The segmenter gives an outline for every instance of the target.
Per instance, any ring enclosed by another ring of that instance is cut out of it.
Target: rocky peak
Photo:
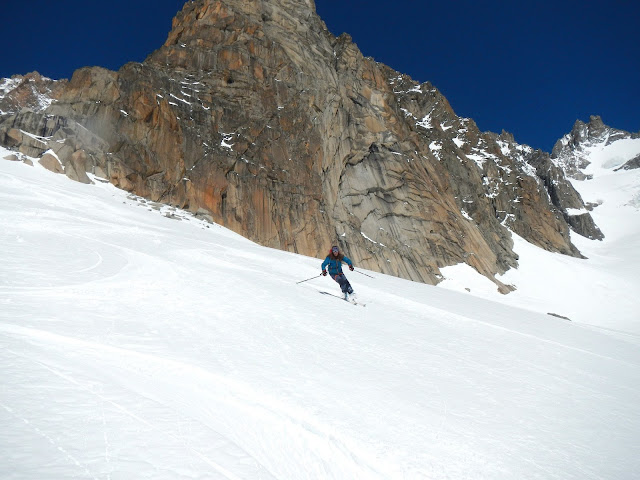
[[[263,65],[261,52],[272,49],[274,37],[280,37],[278,43],[285,53],[290,50],[300,56],[308,42],[301,41],[326,28],[315,12],[315,4],[311,1],[277,0],[273,1],[253,0],[246,1],[201,0],[188,2],[173,20],[173,27],[163,47],[151,55],[146,62],[214,74],[225,74],[228,80],[230,74],[246,72],[252,69],[260,76],[260,69],[268,67],[276,68],[283,64]],[[312,40],[318,49],[319,37],[315,36]]]
[[[555,144],[551,154],[556,157],[566,148],[579,148],[582,144],[606,141],[611,129],[605,125],[600,116],[591,116],[589,122],[585,123],[580,120],[576,121],[570,133],[566,135]]]
[[[590,162],[589,158],[594,149],[601,149],[619,140],[640,138],[640,133],[634,134],[605,125],[600,116],[591,116],[588,123],[577,120],[569,133],[556,142],[551,155],[555,164],[562,168],[569,177],[579,180],[584,180],[590,178],[584,172]]]

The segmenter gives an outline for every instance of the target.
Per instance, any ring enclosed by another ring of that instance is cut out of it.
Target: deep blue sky
[[[555,141],[570,130],[576,118],[587,122],[591,114],[598,114],[611,126],[635,132],[640,130],[640,1],[579,1],[569,0],[519,2],[515,1],[339,0],[316,0],[317,10],[333,34],[349,33],[362,52],[421,82],[430,81],[444,93],[458,115],[473,118],[482,130],[513,132],[519,142],[550,151]],[[60,2],[33,0],[5,2],[2,8],[2,28],[5,44],[0,60],[0,78],[35,70],[52,78],[70,78],[74,70],[82,66],[97,65],[116,70],[128,61],[141,61],[164,42],[176,12],[182,8],[183,0],[113,0],[106,2],[67,0]]]

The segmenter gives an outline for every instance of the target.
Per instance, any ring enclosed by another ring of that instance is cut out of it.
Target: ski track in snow
[[[364,462],[358,460],[358,454],[338,438],[338,434],[292,405],[285,405],[278,400],[225,377],[213,374],[199,367],[152,355],[59,335],[35,329],[3,324],[0,329],[6,336],[21,339],[45,354],[37,359],[6,348],[5,352],[36,364],[82,391],[98,397],[100,401],[108,403],[135,421],[177,443],[182,440],[171,433],[162,430],[144,418],[146,412],[134,413],[135,405],[128,406],[110,399],[107,394],[98,392],[94,381],[79,380],[75,378],[98,378],[94,370],[102,372],[100,382],[107,380],[126,389],[127,393],[150,400],[170,412],[188,411],[201,423],[229,442],[225,449],[235,449],[234,456],[243,460],[254,459],[232,442],[236,425],[228,424],[227,418],[243,418],[246,423],[273,424],[293,430],[284,435],[304,444],[309,451],[327,449],[327,444],[333,452],[332,457],[344,456],[347,461],[362,464],[352,475],[375,479],[375,472]],[[188,452],[200,458],[226,478],[233,479],[240,478],[196,449],[186,445]],[[266,472],[260,464],[249,478],[265,478]],[[47,351],[53,351],[54,365],[63,361],[63,365],[53,366],[47,359]],[[268,440],[277,443],[282,432]],[[102,382],[101,389],[109,390],[110,385]],[[64,359],[66,351],[73,353],[69,359]],[[91,365],[88,371],[78,366]],[[197,399],[197,403],[191,403],[190,398]],[[246,436],[251,428],[242,431]],[[266,438],[270,432],[261,432]],[[123,378],[126,384],[120,384]]]
[[[0,161],[0,264],[0,454],[2,479],[78,478],[334,479],[600,479],[627,480],[640,469],[637,453],[640,442],[640,351],[636,336],[566,321],[458,293],[375,274],[376,279],[347,274],[366,308],[355,308],[314,292],[340,290],[333,281],[322,277],[297,286],[294,281],[318,274],[321,261],[260,247],[224,229],[192,219],[172,220],[108,185],[81,185],[34,167]]]
[[[41,331],[8,325],[1,325],[0,329],[12,336],[25,338],[45,349],[49,346],[51,350],[63,351],[67,348],[74,353],[74,357],[81,356],[83,364],[89,364],[93,367],[109,372],[109,377],[126,378],[128,382],[134,382],[136,386],[127,388],[127,392],[132,393],[152,400],[164,407],[172,407],[171,403],[177,403],[171,410],[179,411],[180,402],[178,398],[155,398],[144,391],[138,391],[143,384],[150,381],[157,391],[159,384],[164,388],[182,386],[184,370],[194,370],[188,366],[176,364],[163,359],[137,353],[127,350],[86,342]],[[163,431],[144,417],[145,413],[135,414],[130,408],[108,398],[106,394],[100,393],[92,383],[76,380],[76,375],[81,375],[77,368],[77,359],[71,361],[67,368],[77,370],[72,373],[64,373],[58,368],[50,366],[46,361],[35,359],[7,349],[7,353],[32,362],[80,390],[96,397],[101,401],[111,405],[134,421],[138,422],[148,429],[177,443],[184,443],[184,439],[179,438],[170,431]],[[202,460],[226,478],[233,480],[240,478],[212,460],[198,450],[185,443],[184,448]],[[210,386],[214,391],[222,383],[219,379],[209,379]],[[88,468],[69,456],[72,460],[90,474]],[[196,381],[199,376],[190,371],[191,379]],[[239,458],[247,456],[243,451],[235,454]],[[198,382],[199,389],[204,389],[207,385]],[[48,440],[53,441],[48,435],[43,434]],[[66,453],[63,448],[59,447],[60,452]],[[58,362],[62,357],[56,356]],[[28,424],[32,422],[23,419]],[[204,400],[211,400],[205,396]],[[8,411],[14,412],[5,406]]]

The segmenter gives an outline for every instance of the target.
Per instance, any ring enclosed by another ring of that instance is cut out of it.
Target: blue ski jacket
[[[338,257],[334,257],[330,255],[326,257],[321,267],[323,271],[328,265],[328,273],[333,277],[342,274],[342,263],[343,261],[349,265],[352,265],[352,261],[348,257],[341,255]]]

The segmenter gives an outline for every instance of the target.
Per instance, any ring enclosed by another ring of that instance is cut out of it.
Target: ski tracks
[[[87,464],[83,463],[77,458],[63,447],[58,441],[34,424],[28,419],[16,412],[10,407],[6,405],[0,400],[0,406],[11,416],[17,420],[23,422],[27,427],[31,429],[39,436],[43,438],[55,448],[66,460],[80,468],[87,477],[95,480],[99,479],[90,470]]]
[[[388,477],[375,455],[345,433],[317,419],[307,410],[255,389],[250,386],[197,366],[157,355],[75,338],[17,325],[0,324],[0,335],[20,341],[24,348],[14,349],[5,348],[5,352],[36,364],[74,390],[87,393],[119,412],[146,430],[151,430],[175,444],[183,442],[183,436],[176,430],[181,421],[166,424],[170,416],[186,419],[198,429],[207,431],[196,445],[183,444],[187,452],[209,465],[220,478],[231,480],[242,478],[272,479],[277,478],[364,478],[371,479]],[[117,462],[115,453],[121,446],[110,444],[107,435],[103,409],[103,462]],[[282,444],[283,458],[273,458],[273,443]],[[152,411],[141,406],[149,402],[161,407]],[[212,451],[211,443],[221,445],[220,450]],[[81,465],[80,459],[66,455],[74,462]],[[8,412],[12,406],[2,404]]]

